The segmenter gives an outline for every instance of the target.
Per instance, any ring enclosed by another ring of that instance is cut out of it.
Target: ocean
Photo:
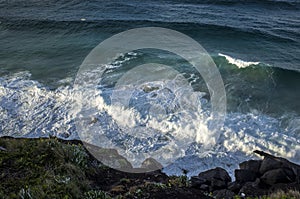
[[[249,158],[258,158],[251,152],[257,149],[287,158],[300,164],[300,0],[224,0],[180,1],[176,0],[152,1],[129,1],[113,0],[109,1],[49,0],[0,0],[0,136],[29,137],[40,137],[55,136],[65,139],[80,139],[76,119],[86,120],[71,105],[77,100],[87,100],[93,123],[85,125],[85,130],[91,132],[96,138],[100,134],[126,152],[154,151],[162,147],[171,151],[182,144],[168,146],[168,142],[175,137],[183,142],[190,136],[197,134],[199,140],[194,142],[179,154],[165,158],[170,160],[163,170],[169,175],[182,175],[182,169],[188,170],[188,176],[195,175],[201,171],[218,166],[226,168],[232,173],[238,163]],[[227,103],[227,113],[223,127],[219,129],[220,136],[216,137],[216,143],[207,147],[209,131],[210,93],[201,75],[179,57],[166,52],[143,49],[119,55],[115,61],[107,64],[103,77],[92,91],[87,94],[74,87],[74,81],[81,65],[87,55],[101,42],[116,34],[131,29],[144,27],[160,27],[178,31],[197,41],[211,56],[221,74],[225,87]],[[177,94],[168,89],[169,83],[164,81],[149,81],[125,90],[124,96],[131,94],[132,98],[127,109],[115,106],[110,100],[118,80],[138,66],[147,63],[158,63],[170,66],[182,74],[196,93],[199,106],[192,119],[190,114],[177,114],[175,119],[169,116],[174,116]],[[165,109],[163,113],[169,117],[157,119],[154,125],[149,118],[154,117],[149,110],[154,102]],[[140,132],[138,136],[133,136],[131,131],[138,128]],[[145,87],[149,87],[151,91],[145,91]]]

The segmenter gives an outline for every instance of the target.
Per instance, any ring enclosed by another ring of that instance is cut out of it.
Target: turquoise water
[[[227,97],[227,117],[217,144],[209,150],[203,148],[203,143],[197,143],[189,148],[183,157],[165,169],[170,174],[180,172],[180,166],[196,171],[214,166],[234,167],[234,163],[252,156],[252,150],[256,149],[265,150],[288,158],[296,162],[300,162],[300,115],[300,72],[300,18],[299,13],[300,5],[298,1],[243,1],[239,0],[221,1],[214,0],[200,1],[150,1],[141,3],[137,1],[85,1],[12,1],[0,1],[0,38],[1,42],[0,61],[0,135],[31,137],[54,135],[67,139],[78,138],[76,126],[74,122],[77,116],[71,105],[75,97],[73,83],[81,63],[93,48],[106,39],[115,34],[132,28],[145,27],[164,27],[179,31],[189,36],[201,44],[213,58],[223,78]],[[110,97],[119,78],[136,66],[150,62],[169,65],[184,75],[195,91],[201,93],[199,101],[202,105],[204,115],[209,113],[210,96],[205,83],[199,73],[181,58],[169,53],[152,50],[142,50],[123,55],[108,66],[99,85],[99,94],[95,93],[91,94],[91,101],[103,101],[102,107],[110,106]],[[176,97],[173,92],[165,92],[163,82],[148,82],[147,86],[152,86],[160,88],[147,94],[137,88],[135,94],[136,100],[132,100],[130,106],[144,114],[136,121],[147,117],[148,97],[161,96],[152,101],[168,107]],[[102,129],[113,141],[121,145],[116,138],[124,139],[127,135],[119,135],[119,130],[123,124],[114,119],[114,114],[99,109],[94,115]],[[150,141],[152,147],[147,148],[144,141],[134,140],[127,144],[132,148],[146,147],[145,150],[151,150],[164,144],[159,141],[160,138],[154,136]],[[195,121],[190,131],[205,132],[206,120]],[[185,127],[175,125],[174,132]],[[167,131],[161,125],[157,131]]]

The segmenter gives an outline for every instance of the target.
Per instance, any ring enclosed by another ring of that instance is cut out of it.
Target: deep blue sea
[[[222,166],[232,171],[236,167],[238,162],[251,158],[257,158],[251,152],[256,149],[272,153],[300,163],[300,0],[199,0],[130,1],[114,0],[106,1],[100,0],[0,0],[0,136],[31,137],[57,136],[66,139],[79,139],[75,121],[79,114],[72,106],[73,100],[89,100],[89,106],[93,111],[90,116],[92,121],[85,128],[95,134],[105,135],[111,141],[126,151],[153,150],[168,144],[167,140],[182,135],[183,140],[195,132],[199,139],[179,155],[175,162],[166,166],[164,171],[169,174],[181,174],[182,167],[190,171],[187,175],[193,175],[203,170],[217,166]],[[94,93],[87,94],[75,92],[73,84],[80,66],[87,55],[101,42],[119,32],[142,27],[162,27],[178,31],[196,40],[212,57],[221,74],[225,86],[227,102],[227,114],[224,125],[220,130],[220,135],[212,147],[203,147],[207,141],[208,121],[210,95],[207,87],[201,76],[192,69],[188,70],[187,64],[179,58],[165,52],[149,50],[141,50],[119,55],[114,62],[108,64],[103,77]],[[109,100],[118,79],[138,65],[147,63],[162,63],[173,67],[182,73],[197,94],[201,110],[192,121],[184,114],[176,116],[178,120],[170,120],[169,116],[175,113],[173,108],[177,95],[167,89],[169,84],[163,81],[145,82],[135,87],[133,99],[130,104],[130,108],[114,107]],[[157,119],[155,124],[148,116],[152,111],[144,110],[153,102],[168,108],[168,118]],[[139,138],[131,136],[129,129],[147,127],[146,134]],[[146,92],[145,87],[154,87]],[[161,139],[157,134],[166,136]],[[148,129],[150,138],[147,138]]]

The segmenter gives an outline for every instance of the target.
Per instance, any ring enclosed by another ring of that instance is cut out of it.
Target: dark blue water
[[[221,73],[225,85],[229,118],[225,121],[224,136],[220,142],[220,152],[248,155],[254,149],[258,148],[270,151],[298,161],[300,157],[300,133],[299,129],[300,121],[300,10],[300,0],[247,0],[159,1],[101,1],[29,0],[0,0],[0,135],[26,136],[31,137],[53,135],[71,139],[76,130],[73,123],[74,116],[69,112],[68,97],[72,90],[72,84],[80,65],[89,52],[102,41],[119,32],[140,27],[164,27],[182,32],[199,42],[213,58]],[[134,65],[155,61],[184,68],[184,63],[170,55],[162,56],[157,53],[139,52],[133,55],[124,55],[124,61],[115,63],[106,76],[106,84],[102,87],[105,91],[112,89],[118,78]],[[193,85],[195,90],[207,93],[206,84],[198,77]],[[170,169],[170,173],[178,171]],[[252,65],[251,62],[260,62]],[[209,101],[209,96],[204,98]]]

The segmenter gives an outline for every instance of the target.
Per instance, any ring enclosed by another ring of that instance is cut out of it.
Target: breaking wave
[[[98,145],[104,135],[109,142],[133,152],[142,151],[153,151],[168,145],[171,151],[179,147],[183,148],[186,142],[193,140],[190,145],[178,153],[173,163],[165,165],[165,172],[169,174],[181,174],[183,168],[191,172],[187,175],[194,175],[198,172],[216,166],[221,166],[232,171],[238,163],[250,157],[254,158],[252,151],[256,149],[267,151],[297,162],[300,158],[300,147],[299,117],[289,117],[287,126],[283,129],[281,125],[281,120],[256,112],[244,114],[240,113],[228,113],[224,126],[221,130],[221,136],[212,147],[205,147],[205,142],[210,139],[208,126],[209,118],[209,103],[204,97],[205,93],[198,92],[193,96],[198,105],[197,115],[181,112],[176,115],[176,97],[167,88],[166,82],[149,82],[140,86],[135,90],[131,108],[124,109],[124,107],[113,105],[107,101],[105,95],[112,90],[101,88],[82,91],[70,86],[62,86],[54,90],[50,90],[38,82],[30,79],[30,72],[21,72],[9,76],[5,76],[0,79],[0,136],[27,137],[40,137],[55,136],[65,139],[79,139],[75,121],[79,119],[85,126],[85,130],[91,132],[91,142]],[[170,114],[165,118],[159,118],[156,114],[160,111],[147,112],[147,103],[161,103]],[[84,109],[89,112],[89,117],[82,117],[82,108],[74,106],[78,100],[88,106]],[[148,131],[139,131],[138,139],[132,135],[131,129],[144,129],[146,125]],[[169,140],[178,140],[169,146]]]
[[[224,57],[225,57],[228,62],[229,63],[234,65],[238,67],[239,68],[244,68],[248,67],[252,65],[258,65],[261,63],[259,62],[254,62],[244,61],[240,59],[237,59],[221,53],[220,53],[217,55]]]

